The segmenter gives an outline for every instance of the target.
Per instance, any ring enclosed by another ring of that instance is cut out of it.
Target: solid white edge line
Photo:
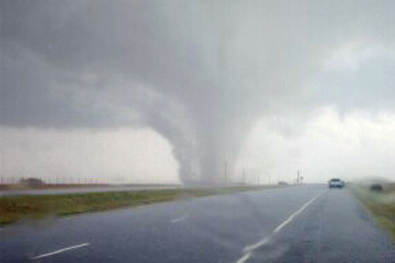
[[[252,251],[264,245],[269,242],[271,238],[287,225],[297,216],[301,213],[310,205],[320,197],[325,191],[323,191],[304,204],[304,205],[290,216],[278,226],[275,229],[272,234],[253,244],[246,246],[243,250],[244,254],[241,258],[237,260],[237,263],[244,263],[250,258],[251,254]]]
[[[31,258],[31,260],[34,260],[50,256],[61,253],[63,253],[63,252],[75,249],[90,245],[90,243],[83,243],[78,245],[72,246],[58,250],[44,254],[37,256]]]

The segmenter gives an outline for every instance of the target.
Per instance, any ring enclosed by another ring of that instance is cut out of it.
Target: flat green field
[[[242,186],[238,187],[216,188],[194,189],[150,190],[115,192],[105,192],[77,194],[53,195],[22,196],[0,197],[0,225],[4,225],[16,222],[23,219],[41,219],[52,216],[59,217],[82,213],[107,210],[131,206],[136,206],[153,203],[176,200],[195,197],[223,194],[228,194],[243,191],[259,190],[269,188],[278,187],[276,186],[261,186],[257,187]]]

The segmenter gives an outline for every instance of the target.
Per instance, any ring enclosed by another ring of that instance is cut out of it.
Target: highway
[[[395,248],[386,233],[376,227],[371,218],[347,189],[328,189],[324,186],[305,186],[291,187],[189,199],[183,199],[178,201],[90,214],[55,220],[48,220],[34,226],[27,224],[16,225],[0,230],[0,262],[82,262],[86,263],[109,262],[277,262],[349,262],[386,262],[395,262]]]

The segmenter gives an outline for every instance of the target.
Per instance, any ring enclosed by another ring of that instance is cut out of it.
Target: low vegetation
[[[109,185],[107,184],[91,184],[87,183],[79,184],[75,183],[77,184],[46,184],[36,185],[16,184],[0,184],[0,190],[22,190],[43,189],[58,189],[77,188],[86,188],[105,187],[109,187]]]
[[[80,194],[50,195],[22,196],[0,197],[0,225],[4,225],[16,222],[25,219],[42,219],[51,216],[59,217],[82,213],[107,210],[130,206],[136,206],[158,202],[162,202],[188,198],[220,194],[225,194],[243,191],[259,190],[264,188],[275,187],[273,186],[265,186],[253,187],[242,186],[238,187],[218,188],[192,189],[149,190],[135,191],[86,193]]]
[[[382,185],[382,191],[375,191],[371,187],[371,185],[365,184],[356,184],[351,187],[352,191],[356,196],[373,216],[376,222],[383,228],[389,231],[393,240],[395,240],[395,184],[386,183]]]

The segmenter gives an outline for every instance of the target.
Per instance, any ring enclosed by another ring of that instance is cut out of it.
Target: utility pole
[[[297,173],[297,177],[296,182],[299,183],[300,181],[300,172],[298,168]]]
[[[225,162],[224,165],[224,169],[225,183],[225,188],[227,185],[227,162]]]
[[[260,184],[260,178],[261,174],[259,172],[258,177],[258,187]]]
[[[242,171],[242,172],[244,184],[245,186],[247,184],[246,179],[245,170],[244,165]]]

